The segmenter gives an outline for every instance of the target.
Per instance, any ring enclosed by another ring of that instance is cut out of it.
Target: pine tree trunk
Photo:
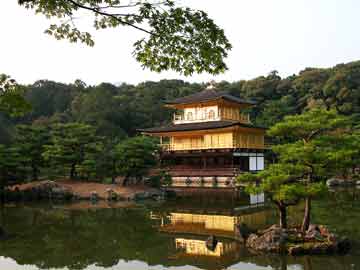
[[[0,202],[2,206],[5,204],[5,181],[6,177],[7,177],[5,172],[2,172],[0,175],[0,191],[1,193]]]
[[[116,165],[115,160],[113,160],[112,165],[112,184],[115,184],[116,174]]]
[[[36,166],[32,166],[32,176],[33,180],[38,180],[38,175]]]
[[[304,256],[304,270],[313,270],[313,264],[311,258],[311,256]]]
[[[279,212],[280,216],[280,227],[284,229],[288,228],[287,227],[287,210],[285,206],[283,205],[278,205]]]
[[[288,261],[286,256],[282,256],[281,258],[280,256],[280,270],[287,270],[288,268],[287,269],[288,263]]]
[[[310,223],[310,219],[311,205],[311,198],[307,197],[309,198],[306,198],[305,203],[304,218],[303,216],[302,228],[301,228],[303,232],[307,231],[309,227]]]
[[[3,230],[4,223],[5,225],[5,220],[4,205],[2,205],[0,206],[1,212],[1,217],[2,223],[0,227],[0,239],[5,237],[6,235],[6,233],[4,229]]]
[[[0,201],[1,201],[1,205],[4,205],[5,203],[5,187],[3,181],[1,181],[0,192],[1,192],[1,196]]]
[[[71,165],[70,178],[70,179],[74,179],[75,177],[76,170],[75,172],[76,163],[75,165],[75,163]]]
[[[129,180],[129,178],[130,177],[126,176],[123,181],[123,186],[126,186]]]

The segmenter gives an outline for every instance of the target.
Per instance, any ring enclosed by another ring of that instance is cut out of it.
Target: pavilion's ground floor
[[[167,173],[172,177],[171,187],[176,188],[186,188],[188,193],[190,188],[217,188],[228,188],[233,189],[236,185],[236,178],[240,173],[247,172],[256,172],[264,169],[264,152],[260,150],[242,150],[230,149],[226,151],[186,151],[166,152],[161,154],[161,162],[162,168],[166,168]]]

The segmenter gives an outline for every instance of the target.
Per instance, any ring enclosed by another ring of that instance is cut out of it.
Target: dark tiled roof
[[[255,101],[249,100],[240,99],[240,98],[230,95],[224,91],[220,92],[213,89],[206,89],[202,91],[191,95],[179,98],[173,100],[165,101],[165,103],[169,105],[178,104],[189,104],[199,102],[204,102],[219,99],[224,99],[233,102],[241,104],[248,104],[255,105],[256,103]]]
[[[245,124],[241,123],[238,121],[226,120],[228,121],[212,121],[195,123],[177,124],[172,124],[167,126],[157,127],[145,129],[140,129],[137,131],[148,133],[163,133],[168,132],[189,131],[212,129],[224,128],[234,126],[238,126],[251,128],[264,129],[266,129],[262,127],[258,127],[250,124]]]

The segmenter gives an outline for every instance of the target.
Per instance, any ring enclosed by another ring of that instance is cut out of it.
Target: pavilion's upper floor
[[[166,102],[166,106],[176,109],[176,112],[173,117],[173,124],[199,123],[200,122],[229,120],[238,121],[245,124],[250,123],[249,115],[246,111],[246,109],[254,105],[254,101],[245,100],[228,94],[224,92],[217,91],[212,88],[208,88],[200,92],[191,95]]]

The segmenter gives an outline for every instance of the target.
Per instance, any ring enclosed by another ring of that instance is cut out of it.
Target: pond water
[[[272,269],[305,270],[360,269],[360,253],[359,249],[360,235],[360,190],[337,191],[313,203],[313,221],[327,225],[339,234],[347,236],[353,240],[353,247],[350,254],[342,256],[304,256],[298,257],[271,255],[253,255],[234,239],[234,225],[243,222],[254,228],[264,228],[277,220],[275,211],[268,205],[249,205],[246,197],[239,202],[226,203],[218,201],[187,200],[159,203],[145,203],[134,205],[115,204],[110,206],[104,203],[95,206],[85,203],[67,205],[43,204],[8,205],[1,210],[1,227],[8,233],[9,237],[0,241],[0,270],[74,269],[98,270],[111,269],[153,269],[222,269],[253,270]],[[209,235],[215,235],[219,241],[214,251],[206,249],[205,240]],[[292,223],[301,216],[301,206],[291,210]]]

